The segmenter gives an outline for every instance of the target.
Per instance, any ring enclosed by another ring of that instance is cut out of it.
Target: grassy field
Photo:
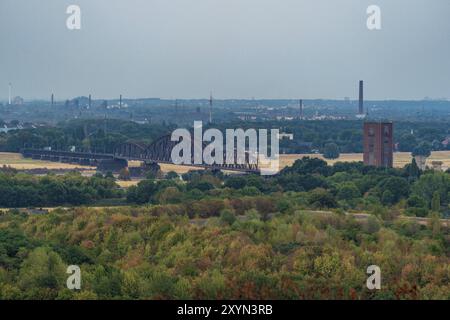
[[[19,170],[44,169],[77,169],[79,168],[96,170],[94,167],[90,167],[64,163],[45,161],[38,160],[28,159],[23,158],[21,154],[15,153],[0,153],[0,166],[6,165]]]
[[[116,180],[116,183],[122,188],[129,188],[129,187],[137,185],[141,180],[140,179],[138,180],[130,180],[126,181],[122,180]]]
[[[165,173],[172,171],[173,171],[179,174],[183,174],[188,172],[192,170],[199,170],[199,168],[197,167],[182,166],[178,165],[170,164],[159,164],[161,168],[161,171]],[[141,165],[141,161],[129,161],[129,166],[132,167],[137,167]]]
[[[301,158],[308,156],[314,158],[318,158],[322,159],[326,161],[331,165],[337,162],[346,162],[363,161],[363,153],[353,154],[342,154],[339,158],[334,160],[330,160],[324,159],[322,155],[316,154],[309,154],[287,155],[280,155],[280,167],[283,168],[287,166],[291,166],[295,161]],[[440,151],[436,152],[433,152],[431,156],[427,160],[427,165],[431,167],[431,163],[434,161],[443,161],[443,169],[450,168],[450,151]],[[412,157],[410,153],[402,152],[394,153],[394,166],[400,168],[404,166],[412,161]]]
[[[89,167],[63,163],[43,161],[39,160],[25,159],[19,154],[15,153],[0,153],[0,166],[7,165],[19,170],[42,169],[77,169],[79,168],[96,170],[94,167]],[[280,155],[280,169],[291,165],[297,160],[306,156],[323,159],[322,155],[316,154],[291,154],[289,155]],[[450,168],[450,151],[440,151],[438,152],[433,152],[431,156],[428,158],[427,163],[430,167],[433,161],[443,161],[443,169]],[[194,167],[165,164],[160,164],[161,170],[164,172],[168,172],[173,171],[179,174],[185,173],[191,170],[198,170],[199,168]],[[363,154],[341,154],[340,158],[333,160],[325,160],[331,165],[337,162],[342,162],[363,161]],[[410,153],[394,153],[394,167],[402,167],[411,162],[412,158]],[[136,181],[125,181],[122,186],[126,187],[136,184]],[[139,166],[140,162],[134,161],[130,161],[129,166]]]

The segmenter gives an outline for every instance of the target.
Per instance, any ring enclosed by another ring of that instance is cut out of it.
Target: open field
[[[19,170],[44,169],[76,169],[83,168],[85,171],[90,169],[95,170],[95,167],[90,167],[71,164],[47,161],[28,159],[23,158],[21,154],[17,153],[8,153],[0,152],[0,166],[6,165]]]
[[[7,165],[19,170],[42,169],[77,169],[82,168],[85,170],[95,170],[95,168],[70,164],[28,159],[24,159],[19,153],[0,153],[0,166]],[[297,160],[308,156],[314,158],[318,158],[323,159],[323,156],[319,154],[287,154],[285,155],[280,155],[280,169],[291,165]],[[443,161],[443,169],[450,168],[450,151],[439,151],[433,153],[427,160],[427,165],[431,167],[432,161]],[[185,173],[191,170],[200,170],[196,167],[183,166],[168,164],[160,164],[161,170],[164,172],[168,172],[173,171],[179,174]],[[400,168],[411,162],[412,158],[411,153],[394,153],[394,166]],[[325,160],[331,165],[337,162],[342,162],[363,161],[363,154],[341,154],[340,158],[333,160]],[[137,161],[130,161],[129,166],[139,166],[141,162]],[[123,183],[125,187],[136,183],[135,181],[131,181]]]
[[[116,183],[122,188],[129,188],[129,187],[137,185],[141,180],[139,179],[137,180],[126,180],[128,181],[122,180],[116,180]]]
[[[354,154],[342,154],[339,158],[334,160],[330,160],[324,159],[322,155],[318,154],[306,154],[284,155],[280,155],[280,167],[283,168],[287,166],[291,166],[295,161],[301,158],[308,156],[314,158],[319,158],[324,160],[331,165],[337,162],[344,162],[363,161],[363,153]],[[443,161],[443,169],[450,168],[450,151],[440,151],[436,152],[433,152],[431,156],[427,160],[427,165],[431,167],[431,163],[434,161]],[[412,157],[410,153],[404,152],[394,153],[394,166],[400,168],[404,166],[412,161]]]
[[[179,174],[183,174],[188,172],[192,170],[199,170],[202,168],[195,167],[183,166],[172,164],[159,164],[161,168],[161,171],[165,173],[172,171],[173,171]],[[141,165],[141,161],[129,161],[129,166],[132,167],[137,167]]]

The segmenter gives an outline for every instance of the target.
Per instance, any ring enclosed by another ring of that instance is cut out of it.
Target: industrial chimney
[[[364,82],[361,80],[359,83],[359,108],[358,113],[359,115],[363,115],[364,113]]]

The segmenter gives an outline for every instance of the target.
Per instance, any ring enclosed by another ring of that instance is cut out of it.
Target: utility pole
[[[303,104],[303,100],[301,99],[299,100],[300,116],[300,120],[303,120],[304,119]]]
[[[8,104],[11,105],[12,101],[11,95],[12,93],[12,85],[10,81],[8,88],[9,92]]]

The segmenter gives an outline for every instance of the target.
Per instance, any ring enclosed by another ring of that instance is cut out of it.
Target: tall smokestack
[[[88,108],[91,109],[91,105],[92,99],[91,94],[89,94],[88,99]]]
[[[122,106],[122,96],[120,93],[119,105],[120,109]]]
[[[212,123],[212,112],[213,100],[212,91],[210,95],[210,99],[209,103],[210,105],[209,114],[209,123]]]
[[[12,101],[11,95],[12,93],[12,85],[10,82],[8,88],[9,93],[8,104],[11,105]]]
[[[361,115],[365,114],[364,113],[364,82],[361,80],[359,83],[359,110],[358,114]]]
[[[51,107],[55,106],[54,105],[54,95],[52,92],[51,97]]]
[[[303,100],[301,99],[299,100],[300,116],[300,120],[303,120],[304,116],[303,109]]]

